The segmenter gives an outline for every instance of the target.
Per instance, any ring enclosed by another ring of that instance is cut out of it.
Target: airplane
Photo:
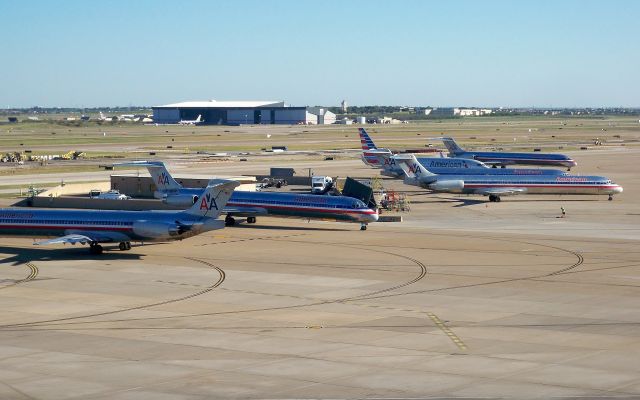
[[[111,122],[120,120],[118,116],[106,116],[100,110],[99,115],[99,120],[102,121],[107,121]]]
[[[345,196],[322,196],[307,194],[268,192],[235,191],[223,211],[226,215],[225,222],[226,226],[233,226],[236,222],[234,216],[246,218],[247,223],[256,223],[258,216],[267,216],[330,220],[361,223],[361,230],[366,230],[368,223],[378,221],[378,211],[370,208],[361,200]],[[197,202],[202,189],[182,187],[170,174],[162,161],[135,161],[114,164],[114,167],[125,166],[147,167],[157,189],[154,193],[154,197],[160,199],[165,203],[170,205],[188,207]]]
[[[505,176],[483,175],[448,175],[434,174],[418,162],[414,155],[398,155],[394,157],[406,175],[405,183],[422,187],[439,192],[474,194],[489,196],[489,202],[499,202],[502,195],[531,194],[607,194],[612,201],[614,194],[622,193],[623,188],[605,177],[573,175],[568,174],[555,176]]]
[[[422,157],[417,160],[432,172],[438,174],[450,174],[497,175],[562,175],[566,172],[555,169],[506,168],[502,169],[492,168],[477,160],[462,158],[426,157]],[[393,153],[388,149],[377,148],[374,142],[367,133],[364,128],[359,128],[359,132],[363,149],[362,160],[367,165],[382,169],[381,174],[386,176],[397,177],[403,177],[404,173],[393,158]]]
[[[203,119],[202,121],[202,116],[200,113],[195,120],[181,120],[177,123],[180,125],[197,125],[205,121]]]
[[[89,245],[90,254],[100,254],[104,251],[101,243],[119,243],[119,250],[131,250],[131,241],[149,242],[154,241],[182,240],[212,230],[224,228],[224,222],[217,219],[239,182],[226,180],[217,182],[200,191],[200,200],[184,211],[126,211],[30,209],[10,208],[0,209],[0,236],[20,236],[55,237],[52,239],[34,242],[35,245],[44,245],[64,243]]]
[[[531,165],[562,166],[567,167],[568,171],[578,163],[566,155],[554,153],[525,153],[503,152],[484,152],[466,151],[459,146],[452,137],[440,137],[447,148],[451,157],[472,159],[488,163],[503,166],[516,164]]]

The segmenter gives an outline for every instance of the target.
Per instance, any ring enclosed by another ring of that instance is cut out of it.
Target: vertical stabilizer
[[[214,219],[218,217],[227,203],[233,192],[236,187],[239,186],[239,182],[230,180],[226,180],[210,186],[207,186],[199,198],[191,208],[187,209],[183,213],[204,218],[210,218]]]
[[[421,165],[413,154],[404,154],[402,155],[398,155],[393,157],[397,165],[401,168],[404,173],[406,177],[414,179],[419,179],[424,176],[436,176],[429,171],[422,165]]]
[[[359,128],[359,134],[361,142],[362,148],[362,150],[376,150],[377,148],[375,144],[364,128]]]
[[[465,152],[456,142],[452,137],[443,137],[442,139],[445,146],[448,150],[451,156],[452,155],[453,156],[461,154]]]
[[[183,187],[171,176],[163,162],[159,161],[132,161],[134,162],[120,163],[113,164],[114,167],[146,167],[148,170],[159,193],[166,193],[172,191],[177,191]]]

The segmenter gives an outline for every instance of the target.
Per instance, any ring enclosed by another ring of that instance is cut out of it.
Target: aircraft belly
[[[354,221],[355,219],[352,215],[345,213],[333,213],[327,212],[309,211],[278,209],[268,209],[268,215],[270,216],[290,218],[315,219],[329,220]]]
[[[527,193],[538,194],[598,194],[602,194],[609,193],[605,190],[601,189],[597,187],[565,187],[567,186],[557,187],[550,186],[548,187],[535,187],[527,188]]]

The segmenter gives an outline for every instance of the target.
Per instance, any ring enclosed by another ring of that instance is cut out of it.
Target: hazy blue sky
[[[300,1],[18,1],[0,0],[0,36],[2,40],[0,63],[0,107],[55,106],[156,105],[185,100],[284,100],[294,105],[337,105],[343,97],[351,104],[462,106],[640,106],[640,1]]]

